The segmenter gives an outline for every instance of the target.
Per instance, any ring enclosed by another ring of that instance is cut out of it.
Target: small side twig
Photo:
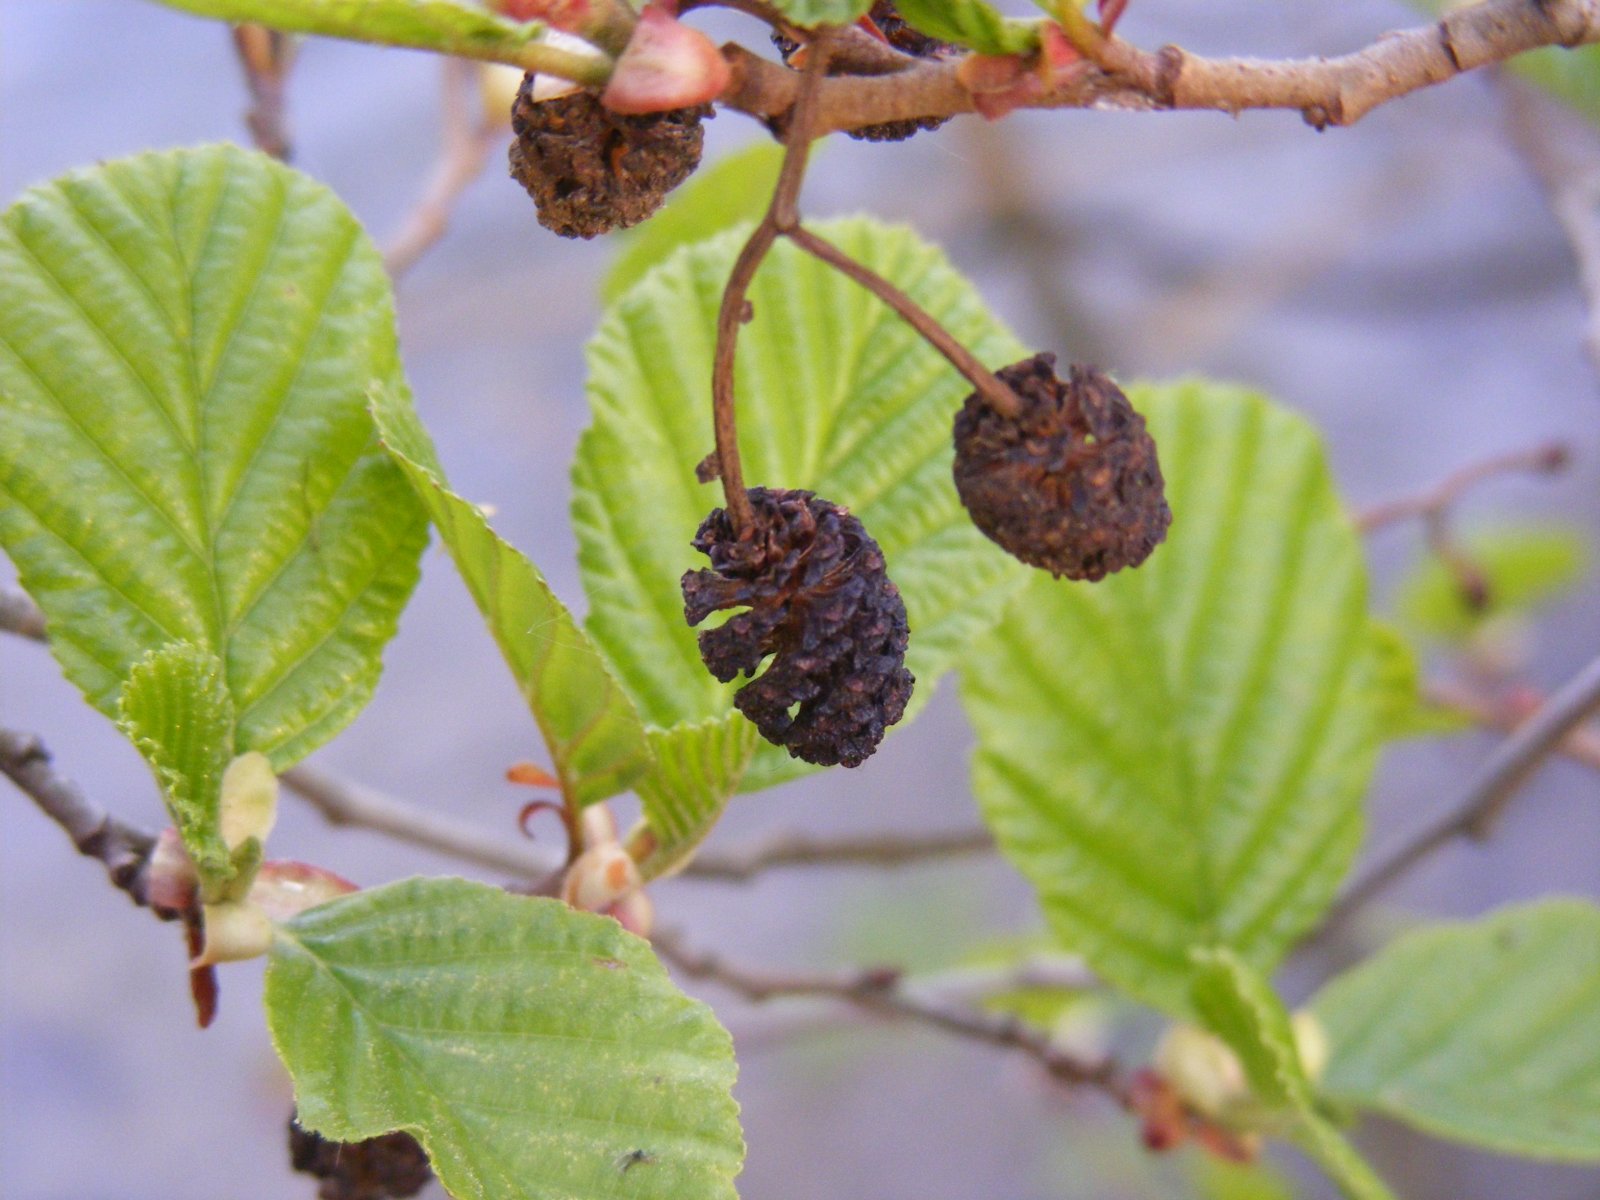
[[[67,833],[79,853],[102,862],[112,883],[140,905],[147,905],[146,868],[156,840],[153,835],[123,822],[89,800],[78,785],[55,770],[49,752],[35,736],[0,727],[0,772],[35,802],[39,809]]]
[[[326,770],[300,764],[285,771],[280,778],[284,785],[316,808],[330,824],[363,828],[382,833],[404,842],[511,875],[520,880],[543,879],[560,870],[564,857],[547,853],[508,834],[500,835],[446,818],[355,783]]]
[[[443,137],[438,159],[424,191],[384,251],[384,263],[391,276],[398,279],[444,236],[461,195],[483,172],[493,150],[505,137],[503,122],[478,104],[474,75],[476,65],[459,59],[445,58],[442,65],[441,94]]]
[[[1498,747],[1486,761],[1459,807],[1420,833],[1368,871],[1331,908],[1317,936],[1345,921],[1351,914],[1394,885],[1420,863],[1457,838],[1486,839],[1512,797],[1573,730],[1600,710],[1600,657],[1595,658]]]
[[[1049,1076],[1067,1085],[1098,1089],[1126,1107],[1129,1101],[1129,1092],[1113,1061],[1088,1062],[1056,1045],[1047,1034],[1008,1014],[992,1013],[908,985],[897,969],[876,968],[842,972],[766,972],[732,965],[713,954],[691,950],[669,932],[658,931],[652,941],[660,956],[688,977],[714,982],[755,1003],[787,997],[825,997],[849,1003],[879,1015],[929,1026],[954,1036],[1021,1053],[1034,1060]]]
[[[745,882],[773,868],[812,866],[846,866],[895,867],[985,853],[994,850],[993,836],[985,829],[975,829],[936,833],[899,835],[886,834],[833,838],[822,838],[796,833],[782,834],[744,848],[725,851],[701,850],[680,875],[710,881]]]
[[[47,641],[46,624],[44,614],[26,593],[0,586],[0,630],[39,642]]]
[[[1445,513],[1455,507],[1466,493],[1487,480],[1501,475],[1519,473],[1552,474],[1565,469],[1571,462],[1572,448],[1564,441],[1547,441],[1534,446],[1491,456],[1457,469],[1436,483],[1416,493],[1360,509],[1355,516],[1356,525],[1366,534],[1411,518],[1426,518],[1431,514]]]
[[[296,43],[293,36],[258,24],[237,24],[232,27],[233,44],[244,72],[252,106],[245,112],[245,120],[256,148],[281,161],[287,161],[293,152],[285,111],[286,81],[296,53]]]
[[[1425,695],[1429,703],[1462,713],[1483,728],[1510,734],[1520,728],[1530,715],[1530,710],[1543,707],[1542,697],[1533,705],[1504,701],[1481,688],[1457,681],[1439,680],[1426,684]],[[1555,753],[1600,772],[1600,731],[1579,725],[1568,732],[1555,748]]]

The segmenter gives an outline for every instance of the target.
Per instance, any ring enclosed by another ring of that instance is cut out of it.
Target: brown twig
[[[43,643],[47,639],[45,615],[26,593],[0,586],[0,630]]]
[[[139,904],[146,905],[146,868],[156,840],[152,834],[126,824],[92,803],[75,783],[55,771],[47,748],[33,735],[0,728],[0,771],[68,834],[79,853],[102,862],[112,883]]]
[[[456,204],[469,185],[481,175],[493,150],[506,137],[503,120],[485,111],[478,101],[475,74],[478,66],[459,59],[444,59],[441,83],[443,137],[439,156],[426,188],[383,253],[385,265],[392,277],[398,278],[445,235]]]
[[[829,59],[832,32],[825,29],[814,35],[800,85],[787,111],[786,149],[774,193],[764,216],[739,253],[723,292],[717,320],[712,382],[713,420],[716,451],[716,472],[722,482],[729,517],[737,534],[752,528],[753,516],[744,483],[737,436],[736,403],[734,389],[737,342],[740,329],[751,317],[746,296],[756,273],[778,236],[797,221],[798,197],[805,173],[815,117],[815,98]]]
[[[519,880],[542,879],[561,869],[563,856],[549,854],[515,836],[477,829],[404,802],[348,780],[332,772],[302,764],[288,769],[280,776],[284,785],[316,808],[330,824],[370,829],[404,842],[511,875]]]
[[[781,834],[747,847],[727,851],[701,850],[686,867],[681,876],[711,881],[746,882],[772,868],[811,866],[850,866],[895,867],[991,852],[994,848],[993,836],[985,829],[973,829],[945,833],[864,835],[852,837],[822,838],[796,833]]]
[[[1355,523],[1365,534],[1413,518],[1423,518],[1452,510],[1467,492],[1485,481],[1500,475],[1526,472],[1544,474],[1559,472],[1571,464],[1571,447],[1563,441],[1549,441],[1538,445],[1492,456],[1459,468],[1436,483],[1416,493],[1360,509],[1355,516]]]
[[[1390,887],[1441,848],[1459,838],[1485,840],[1512,797],[1573,730],[1600,710],[1600,657],[1594,659],[1492,753],[1459,806],[1386,857],[1349,888],[1331,908],[1318,934],[1319,938]]]
[[[1503,702],[1480,688],[1456,681],[1433,681],[1424,688],[1429,703],[1462,713],[1479,726],[1507,734],[1515,732],[1528,718],[1535,706]],[[1575,762],[1600,772],[1600,731],[1581,726],[1571,730],[1556,748],[1556,752]],[[1537,706],[1542,706],[1542,699],[1536,698]]]
[[[252,106],[245,112],[245,121],[257,148],[277,159],[287,161],[293,152],[285,112],[286,81],[296,53],[296,41],[293,36],[256,24],[239,24],[232,27],[234,47],[244,72]]]
[[[1068,1085],[1099,1089],[1126,1107],[1129,1092],[1113,1061],[1087,1062],[1056,1045],[1047,1034],[1008,1014],[993,1013],[909,986],[897,969],[875,968],[843,972],[766,972],[732,965],[713,954],[691,950],[672,934],[659,930],[652,941],[660,956],[686,976],[718,983],[754,1003],[786,997],[827,997],[852,1004],[877,1014],[927,1025],[952,1035],[1028,1055],[1053,1078]]]
[[[1000,415],[1014,418],[1022,412],[1022,404],[1010,387],[990,371],[958,340],[935,319],[899,288],[835,246],[801,225],[785,231],[785,235],[799,247],[858,283],[891,308],[949,361],[988,401],[990,406]]]
[[[1025,102],[1030,108],[1083,107],[1144,110],[1201,109],[1235,114],[1252,108],[1297,110],[1316,128],[1349,125],[1388,101],[1537,47],[1581,45],[1600,41],[1600,0],[1487,0],[1449,12],[1433,24],[1385,34],[1358,52],[1336,57],[1287,60],[1201,57],[1171,46],[1150,54],[1112,37],[1095,56],[1103,65],[1070,72],[1058,85]],[[889,121],[948,116],[975,111],[977,102],[958,77],[959,61],[926,64],[888,77],[842,76],[823,81],[819,88],[815,134]],[[764,119],[779,116],[791,107],[798,82],[793,73],[734,45],[723,49],[735,73],[722,103]]]

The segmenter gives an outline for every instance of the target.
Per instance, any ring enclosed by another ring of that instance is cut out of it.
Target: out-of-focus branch
[[[1434,681],[1425,686],[1426,697],[1430,703],[1464,713],[1479,726],[1509,734],[1514,732],[1536,711],[1544,705],[1541,697],[1532,706],[1518,701],[1502,700],[1480,688],[1456,681]],[[1580,725],[1568,732],[1555,748],[1555,753],[1600,772],[1600,731]]]
[[[1448,512],[1474,487],[1496,476],[1521,472],[1544,474],[1559,472],[1571,462],[1571,447],[1564,442],[1552,441],[1496,455],[1463,466],[1436,483],[1418,492],[1359,510],[1354,517],[1361,532],[1371,532],[1404,520]]]
[[[113,884],[125,892],[138,904],[147,904],[145,870],[156,840],[153,835],[124,823],[88,800],[79,786],[55,770],[49,753],[37,737],[0,727],[0,771],[68,834],[79,853],[102,862]]]
[[[682,872],[681,877],[743,883],[770,869],[784,867],[835,866],[895,867],[991,852],[994,848],[993,836],[986,830],[978,828],[948,832],[864,835],[827,838],[787,832],[745,847],[720,852],[710,849],[699,851]]]
[[[1333,928],[1390,887],[1441,848],[1459,838],[1486,840],[1510,799],[1573,730],[1600,710],[1600,657],[1595,658],[1498,747],[1482,767],[1460,805],[1374,866],[1332,906],[1318,936]]]
[[[10,633],[41,642],[47,639],[45,618],[43,613],[26,594],[10,588],[0,587],[0,631]]]
[[[545,852],[510,832],[500,835],[433,813],[345,779],[329,771],[300,764],[287,770],[281,776],[282,783],[317,809],[330,824],[370,829],[404,842],[511,875],[520,880],[541,880],[562,869],[563,856]]]
[[[443,132],[440,153],[426,188],[383,253],[386,268],[397,279],[445,234],[457,203],[468,186],[481,175],[493,150],[503,142],[507,132],[502,118],[487,111],[479,99],[475,64],[448,58],[443,61],[441,85]]]
[[[851,1004],[878,1015],[930,1026],[948,1034],[1028,1055],[1053,1078],[1067,1084],[1101,1090],[1122,1104],[1128,1104],[1128,1088],[1111,1061],[1089,1062],[1061,1048],[1046,1034],[1011,1015],[988,1012],[935,991],[913,986],[894,968],[870,968],[842,972],[764,971],[736,966],[715,955],[687,948],[675,935],[659,930],[652,941],[659,955],[685,976],[714,982],[751,1001],[762,1002],[788,997],[826,997]]]
[[[1381,104],[1537,47],[1579,45],[1600,41],[1600,0],[1488,0],[1451,11],[1433,24],[1386,34],[1356,53],[1334,57],[1288,60],[1201,57],[1171,46],[1150,54],[1109,36],[1095,52],[1095,65],[1078,64],[1054,85],[1022,99],[1023,106],[1135,109],[1202,109],[1236,113],[1249,109],[1294,109],[1315,127],[1352,124]],[[823,81],[818,97],[817,134],[887,121],[946,116],[977,110],[979,100],[963,83],[964,60],[923,65],[886,76],[839,76]],[[783,115],[794,102],[797,74],[736,46],[724,47],[734,76],[721,101],[729,106],[766,119]]]
[[[1583,344],[1595,368],[1600,371],[1600,134],[1571,110],[1515,80],[1504,80],[1508,103],[1508,125],[1513,142],[1539,180],[1572,249],[1587,310]]]
[[[251,107],[246,111],[245,120],[257,148],[277,159],[287,161],[293,151],[285,111],[286,81],[296,53],[296,39],[291,35],[254,24],[239,24],[232,27],[233,43],[244,73],[251,98]]]

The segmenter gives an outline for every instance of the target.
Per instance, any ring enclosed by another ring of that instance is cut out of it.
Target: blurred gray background
[[[1215,374],[1265,389],[1325,429],[1342,488],[1356,505],[1412,490],[1479,456],[1558,435],[1577,446],[1577,465],[1557,481],[1506,480],[1475,493],[1465,518],[1556,517],[1595,535],[1600,511],[1600,386],[1578,343],[1583,314],[1570,254],[1531,177],[1502,135],[1502,102],[1486,80],[1472,77],[1382,108],[1353,129],[1316,135],[1292,115],[1022,114],[990,129],[969,117],[900,147],[830,146],[806,191],[809,212],[873,211],[941,242],[1028,341],[1132,375]],[[132,909],[25,799],[0,786],[0,1194],[8,1200],[173,1200],[312,1196],[287,1167],[282,1127],[290,1095],[264,1034],[255,965],[224,968],[221,1018],[204,1034],[192,1028],[179,933]],[[1103,1200],[1194,1195],[1187,1162],[1144,1156],[1131,1123],[1096,1097],[1064,1097],[1021,1060],[903,1029],[860,1024],[775,1040],[769,1017],[702,988],[744,1044],[739,1089],[751,1152],[740,1190],[752,1200],[855,1196],[877,1200]],[[585,418],[581,347],[597,319],[592,287],[611,249],[547,235],[495,154],[445,239],[399,286],[403,348],[420,403],[458,488],[498,507],[497,528],[532,555],[564,598],[582,606],[566,509],[569,460]],[[0,0],[0,202],[65,169],[140,150],[243,137],[244,88],[223,28],[133,0]],[[508,762],[540,754],[534,730],[448,561],[432,550],[372,708],[314,761],[506,834],[523,796],[500,780]],[[742,961],[770,965],[951,961],[986,938],[1035,927],[1028,890],[998,861],[901,871],[776,873],[749,887],[676,881],[657,890],[662,920]],[[290,87],[297,165],[333,186],[382,242],[422,189],[437,150],[439,63],[423,55],[320,42],[305,47]],[[970,739],[948,683],[928,712],[867,765],[739,800],[718,842],[774,831],[965,827],[975,820],[964,777]],[[1600,779],[1556,762],[1521,796],[1492,846],[1450,848],[1388,899],[1389,910],[1464,915],[1549,892],[1600,894]],[[1135,0],[1121,31],[1145,46],[1172,40],[1200,53],[1339,53],[1416,17],[1397,3]],[[142,763],[64,682],[42,648],[0,639],[0,721],[43,734],[62,767],[119,814],[154,827],[161,809]],[[1512,1163],[1369,1124],[1363,1141],[1407,1200],[1600,1197],[1600,1172]],[[1492,741],[1484,735],[1393,748],[1372,794],[1372,844],[1387,845],[1451,805]],[[288,798],[273,848],[369,883],[456,865],[366,834],[332,830]],[[1544,687],[1559,683],[1600,646],[1600,587],[1588,583],[1541,614],[1528,671]],[[1382,532],[1371,544],[1380,604],[1421,543],[1413,527]],[[746,118],[725,114],[710,125],[711,155],[759,133]],[[763,30],[743,18],[695,19],[711,32],[764,45]],[[1293,999],[1305,995],[1328,965],[1312,961],[1285,976]],[[1291,1162],[1305,1196],[1326,1194]]]

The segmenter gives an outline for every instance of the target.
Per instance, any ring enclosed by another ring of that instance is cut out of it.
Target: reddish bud
[[[661,4],[647,4],[602,96],[602,102],[613,111],[633,116],[696,106],[710,102],[722,93],[730,79],[730,69],[714,43],[705,35],[678,21]]]
[[[189,910],[197,901],[198,877],[194,866],[175,828],[169,827],[161,831],[148,863],[146,878],[146,898],[152,908],[169,913],[181,913]]]
[[[590,17],[590,6],[587,0],[491,0],[490,7],[509,19],[522,22],[533,21],[544,21],[558,30],[579,31],[587,24]]]
[[[314,906],[358,890],[357,885],[338,875],[316,866],[296,861],[270,861],[262,863],[249,892],[249,900],[274,922],[286,920]]]
[[[560,781],[547,771],[532,762],[517,762],[506,770],[505,778],[510,782],[526,786],[560,789]]]

